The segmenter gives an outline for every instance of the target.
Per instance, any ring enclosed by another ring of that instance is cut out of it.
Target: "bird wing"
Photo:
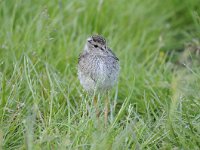
[[[108,50],[112,55],[112,56],[115,60],[119,61],[118,57],[114,54],[110,48],[108,48]]]

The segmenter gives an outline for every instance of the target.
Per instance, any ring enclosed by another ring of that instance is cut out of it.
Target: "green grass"
[[[170,0],[166,1],[154,0],[133,0],[129,1],[111,0],[104,1],[86,0],[46,1],[32,0],[0,0],[0,148],[5,149],[107,149],[119,150],[124,149],[200,149],[200,64],[198,51],[200,51],[200,19],[199,0]],[[82,50],[87,37],[96,33],[105,36],[110,46],[120,59],[121,71],[118,85],[110,92],[111,108],[109,123],[105,128],[103,118],[103,99],[99,102],[102,112],[98,120],[95,116],[95,110],[91,103],[91,97],[84,92],[77,78],[77,57]]]

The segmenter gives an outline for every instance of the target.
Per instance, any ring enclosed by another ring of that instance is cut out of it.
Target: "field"
[[[0,0],[0,149],[87,149],[98,150],[147,149],[175,149],[200,149],[200,18],[199,0],[170,0],[166,1],[154,0],[131,0],[127,1],[113,0],[69,0],[63,1],[15,0]],[[100,34],[106,37],[109,45],[116,54],[120,60],[121,70],[118,84],[110,92],[109,96],[111,100],[108,126],[104,125],[103,103],[105,98],[101,96],[99,102],[101,113],[99,118],[96,117],[92,99],[82,88],[77,77],[77,63],[79,54],[83,49],[87,37],[93,34]]]

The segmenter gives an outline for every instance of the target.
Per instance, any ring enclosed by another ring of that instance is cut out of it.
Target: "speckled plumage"
[[[78,66],[78,76],[81,84],[86,91],[90,92],[90,93],[95,91],[96,89],[96,92],[103,92],[108,90],[112,88],[117,81],[119,73],[120,68],[119,64],[119,60],[111,50],[112,49],[108,48],[106,42],[104,38],[98,35],[96,35],[88,38],[83,51],[80,55],[79,57]]]

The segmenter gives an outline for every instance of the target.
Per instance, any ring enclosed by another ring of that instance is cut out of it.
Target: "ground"
[[[166,1],[154,0],[148,0],[144,1],[138,0],[123,1],[119,0],[87,0],[83,1],[79,0],[54,1],[20,0],[15,1],[7,0],[0,0],[0,148],[5,149],[112,149],[200,149],[200,83],[200,17],[199,0],[170,0]],[[108,41],[109,45],[119,58],[121,67],[119,82],[110,93],[111,101],[108,126],[104,126],[103,115],[103,96],[99,101],[101,113],[98,119],[95,114],[95,110],[90,95],[84,92],[77,78],[77,68],[78,56],[82,49],[88,36],[97,33],[103,35]]]

